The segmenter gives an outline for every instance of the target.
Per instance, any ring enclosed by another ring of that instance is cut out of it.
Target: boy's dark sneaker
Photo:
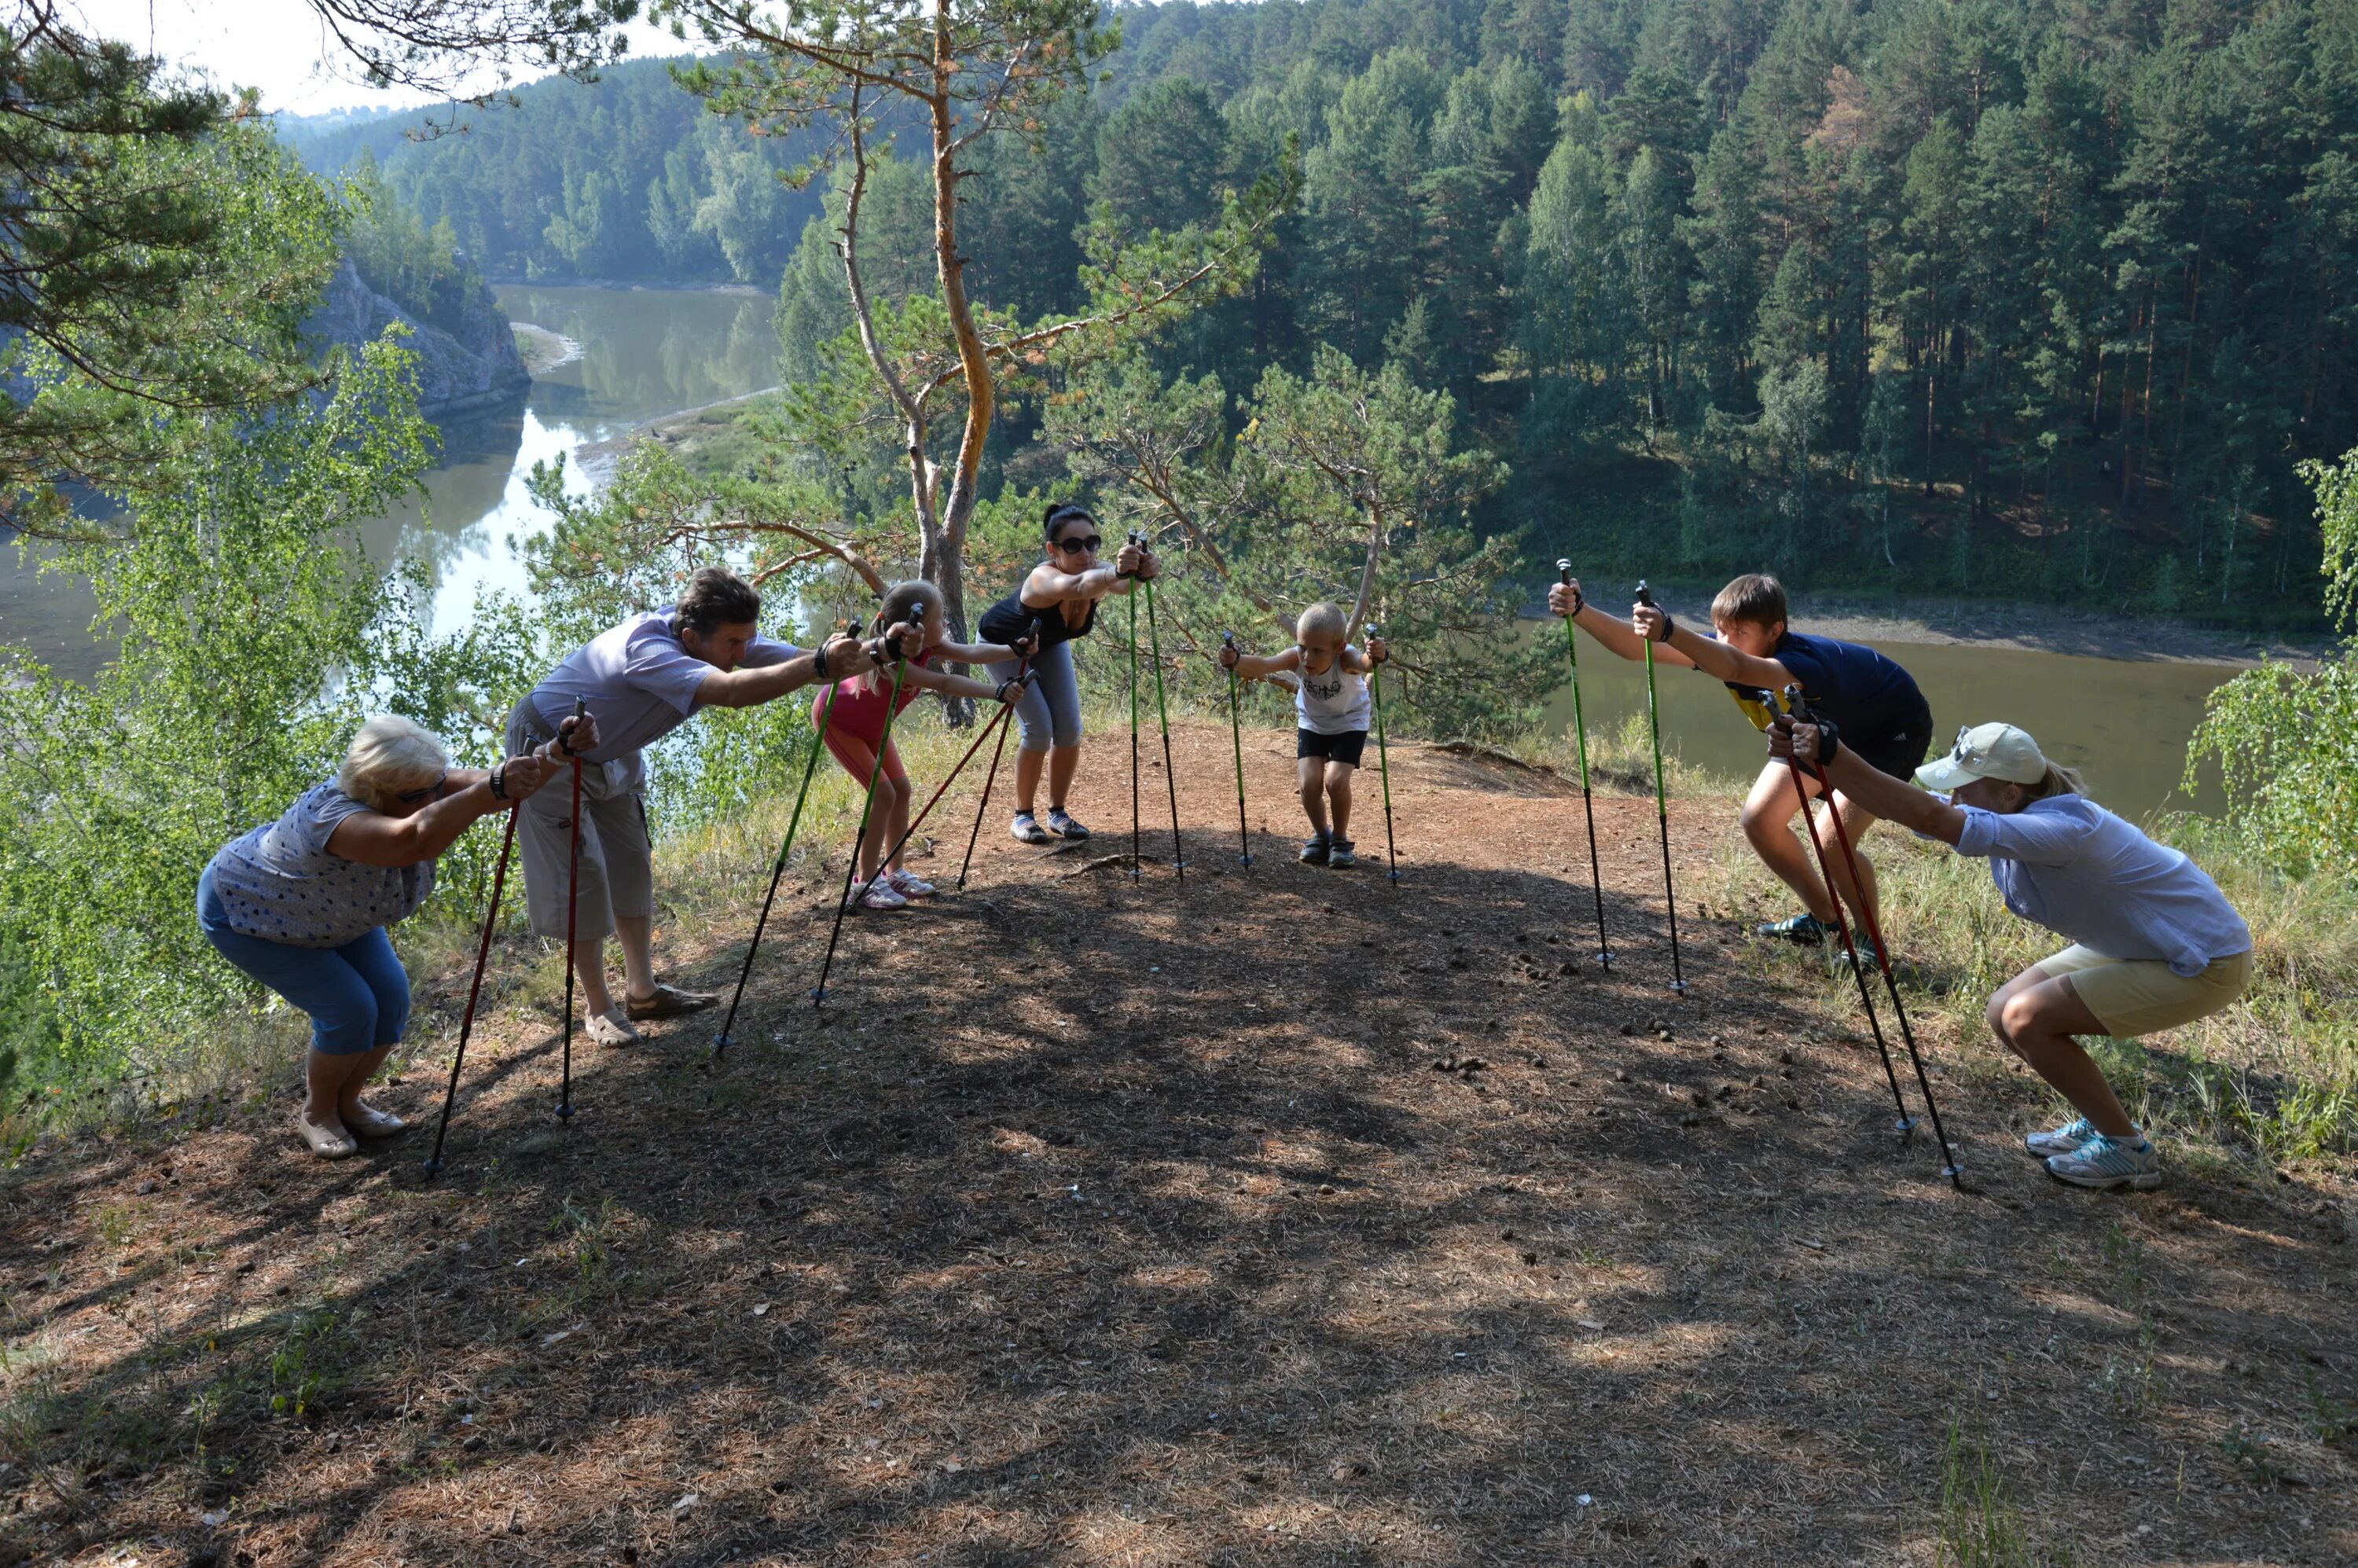
[[[1755,927],[1755,934],[1761,937],[1792,942],[1800,945],[1812,946],[1820,946],[1837,930],[1833,925],[1821,921],[1805,911],[1782,921],[1759,925]]]
[[[1330,869],[1347,869],[1356,865],[1354,841],[1336,838],[1331,840],[1325,862]]]
[[[1319,865],[1329,864],[1331,839],[1329,834],[1322,832],[1314,836],[1304,843],[1298,857],[1303,863]]]

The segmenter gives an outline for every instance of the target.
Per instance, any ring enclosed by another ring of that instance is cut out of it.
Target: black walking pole
[[[1866,972],[1859,963],[1846,914],[1831,874],[1830,863],[1812,810],[1802,766],[1798,757],[1788,757],[1789,764],[1803,821],[1833,906],[1836,930],[1854,970],[1861,1001],[1894,1098],[1898,1118],[1894,1130],[1904,1137],[1916,1124],[1907,1111],[1891,1055],[1874,1005]],[[1800,697],[1799,687],[1788,687],[1788,704]],[[1824,790],[1832,816],[1839,816],[1833,809],[1831,789]],[[1775,700],[1772,693],[1768,695],[1773,712]]]
[[[1149,623],[1151,662],[1153,672],[1159,726],[1164,757],[1174,840],[1174,863],[1178,881],[1184,884],[1184,865],[1175,795],[1175,773],[1173,768],[1164,692],[1151,579],[1141,578],[1141,586],[1144,594]]]
[[[1576,601],[1572,611],[1566,615],[1567,648],[1579,772],[1592,869],[1592,881],[1599,941],[1597,954],[1601,967],[1609,969],[1613,956],[1606,940],[1598,853],[1595,831],[1589,766],[1585,745],[1585,722],[1577,666],[1576,638],[1573,619],[1580,607]],[[1562,557],[1556,563],[1563,587],[1572,588],[1571,561]]]
[[[1370,660],[1369,683],[1376,732],[1379,746],[1379,773],[1387,831],[1387,844],[1389,865],[1388,878],[1394,885],[1400,881],[1394,836],[1391,799],[1389,789],[1388,762],[1380,693],[1380,663]],[[1380,640],[1380,632],[1370,623],[1365,630],[1370,642]]]
[[[442,1153],[478,1002],[502,900],[505,873],[514,836],[518,802],[508,806],[501,848],[496,863],[494,879],[486,908],[479,950],[432,1155],[423,1164],[427,1176],[436,1175],[443,1169]]]
[[[1962,1192],[1962,1169],[1946,1137],[1920,1055],[1898,991],[1889,959],[1889,950],[1879,929],[1879,921],[1866,905],[1864,885],[1859,877],[1857,861],[1838,811],[1830,807],[1836,838],[1855,885],[1861,890],[1861,918],[1866,924],[1894,1011],[1945,1162],[1942,1173]],[[1809,717],[1799,686],[1789,686],[1786,694],[1789,709],[1798,718]],[[1815,772],[1830,801],[1833,792],[1822,763]],[[1839,910],[1839,895],[1834,900]]]
[[[843,892],[837,908],[818,981],[812,992],[815,1008],[822,1005],[826,997],[826,982],[851,893],[851,885],[857,874],[857,862],[871,820],[875,792],[884,772],[884,759],[898,707],[897,697],[907,665],[896,638],[886,639],[886,650],[895,661],[895,674],[882,729],[874,752],[875,762],[869,781],[861,816],[847,868]]]
[[[999,712],[979,730],[968,751],[948,773],[924,807],[915,814],[901,838],[894,842],[880,860],[879,871],[861,885],[861,896],[888,872],[892,860],[914,837],[932,810],[981,746],[1012,712],[1012,702],[1004,702]]]
[[[1139,743],[1138,724],[1138,652],[1135,634],[1138,600],[1137,586],[1134,582],[1128,597],[1130,668],[1129,676],[1129,693],[1133,822],[1133,850],[1130,875],[1135,885],[1141,876]],[[1131,545],[1142,547],[1142,535],[1133,530],[1129,536]]]
[[[1668,837],[1666,795],[1660,743],[1652,638],[1644,639],[1644,656],[1648,687],[1650,728],[1651,735],[1661,849],[1665,877],[1666,906],[1673,969],[1672,991],[1682,995],[1687,988],[1682,976],[1676,923],[1675,896]],[[1639,603],[1653,608],[1654,602],[1646,581],[1642,579],[1636,587]]]
[[[1238,678],[1232,665],[1228,670],[1235,773],[1239,816],[1239,863],[1249,868],[1251,863],[1247,826],[1245,795],[1241,763],[1240,722],[1238,716]],[[1223,632],[1223,643],[1228,650],[1235,651],[1234,633]]]
[[[768,888],[731,1000],[713,1049],[716,1058],[732,1044],[732,1028],[788,858],[819,755],[826,751],[826,734],[841,682],[832,681],[820,708],[817,726]],[[848,634],[856,639],[863,629],[861,621],[854,620],[848,628]]]
[[[961,891],[966,884],[973,851],[979,838],[979,829],[987,814],[997,769],[1002,757],[1008,733],[1015,726],[1011,724],[1001,730],[998,742],[995,746],[992,764],[987,774],[985,787],[956,885]],[[1031,640],[1031,646],[1036,649],[1041,620],[1036,614],[1021,641]],[[1019,660],[1019,675],[1025,673],[1031,654],[1028,651]]]
[[[559,746],[572,757],[570,838],[568,871],[565,1004],[560,1102],[557,1113],[561,1120],[568,1119],[574,1111],[570,1098],[570,1056],[574,1028],[573,994],[577,964],[575,936],[578,904],[578,869],[580,839],[581,757],[573,752],[565,736],[559,736]],[[586,700],[577,697],[574,718],[576,733],[586,712]],[[600,961],[602,968],[602,940]]]

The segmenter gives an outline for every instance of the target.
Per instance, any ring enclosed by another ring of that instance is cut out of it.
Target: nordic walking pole
[[[1606,941],[1598,855],[1594,825],[1593,804],[1577,665],[1576,635],[1572,618],[1581,606],[1576,602],[1566,618],[1567,651],[1579,772],[1592,869],[1592,881],[1599,941],[1597,955],[1601,968],[1609,969],[1614,956]],[[1561,557],[1556,564],[1562,584],[1568,589],[1572,587],[1571,561]]]
[[[924,806],[914,815],[907,830],[891,847],[880,860],[878,871],[861,885],[861,896],[887,873],[892,860],[914,837],[950,786],[981,747],[1001,725],[1012,710],[1012,702],[1004,702],[999,712],[981,728],[968,751],[948,773]]]
[[[1138,597],[1135,582],[1128,597],[1130,667],[1129,677],[1129,693],[1133,822],[1133,849],[1130,874],[1134,886],[1141,876],[1138,702],[1138,653],[1135,635]],[[1134,530],[1128,535],[1131,545],[1142,547],[1142,535]]]
[[[1251,863],[1246,817],[1245,795],[1241,763],[1240,724],[1238,714],[1238,679],[1232,666],[1228,671],[1235,773],[1239,816],[1239,863],[1249,868]],[[1233,651],[1235,644],[1233,632],[1223,632],[1223,645]]]
[[[857,873],[857,860],[871,822],[874,797],[884,771],[884,759],[898,707],[897,698],[907,666],[897,638],[886,638],[885,648],[895,662],[894,678],[882,728],[875,751],[875,761],[866,792],[861,817],[847,866],[842,896],[838,902],[818,980],[812,992],[815,1008],[823,1005],[826,996],[826,981],[850,899],[851,886]]]
[[[1676,923],[1675,896],[1668,838],[1666,794],[1661,755],[1653,643],[1650,637],[1643,643],[1658,810],[1665,881],[1668,924],[1673,969],[1672,991],[1682,995],[1687,988],[1682,976]],[[1654,603],[1646,581],[1641,579],[1637,587],[1638,602],[1651,607]]]
[[[1797,757],[1787,758],[1804,825],[1834,908],[1837,932],[1855,975],[1860,997],[1898,1113],[1894,1130],[1904,1138],[1916,1125],[1906,1108],[1887,1044],[1879,1022],[1864,968],[1860,965],[1849,923],[1831,873],[1828,857],[1811,805],[1802,764]],[[1788,712],[1800,697],[1799,687],[1787,688]],[[1825,790],[1831,815],[1840,821],[1832,806],[1832,791]],[[1775,702],[1773,694],[1769,694],[1772,713]]]
[[[1002,756],[1008,732],[1015,726],[1010,725],[1001,730],[999,741],[994,749],[993,762],[987,774],[985,787],[956,885],[960,891],[965,887],[980,827],[987,814],[998,767]],[[1035,649],[1041,622],[1036,614],[1024,635]],[[1028,670],[1029,651],[1019,661],[1019,675]]]
[[[509,805],[492,885],[486,909],[476,964],[432,1154],[424,1163],[424,1172],[429,1178],[443,1170],[442,1154],[446,1138],[487,963],[488,952],[496,926],[520,803]]]
[[[565,1013],[562,1053],[562,1075],[560,1101],[557,1113],[561,1120],[569,1119],[574,1111],[570,1098],[570,1059],[574,1028],[574,989],[577,962],[575,938],[578,906],[578,871],[580,839],[581,759],[560,736],[558,744],[572,759],[570,841],[568,866]],[[576,732],[586,712],[586,700],[577,697],[574,718]]]
[[[1175,795],[1175,773],[1173,769],[1163,685],[1159,650],[1159,641],[1151,579],[1141,578],[1141,586],[1144,594],[1149,624],[1151,662],[1153,674],[1160,730],[1164,759],[1174,839],[1174,865],[1178,881],[1184,885],[1184,871]]]
[[[1388,762],[1380,692],[1380,662],[1370,660],[1369,684],[1379,750],[1379,770],[1385,815],[1390,881],[1396,885],[1401,877],[1398,870],[1391,799],[1389,789]],[[1365,628],[1369,642],[1380,641],[1380,631],[1371,623]]]
[[[1943,1171],[1957,1190],[1962,1191],[1962,1167],[1945,1136],[1920,1054],[1905,1011],[1878,921],[1867,907],[1855,854],[1838,811],[1830,809],[1836,838],[1855,885],[1861,888],[1861,918],[1866,925],[1902,1036],[1944,1160]],[[1809,716],[1798,685],[1787,687],[1788,708],[1798,719]],[[1815,772],[1830,800],[1833,791],[1822,763]]]
[[[821,706],[817,732],[801,780],[768,888],[731,1000],[713,1049],[716,1058],[732,1044],[731,1031],[797,829],[818,755],[826,750],[825,738],[840,682],[831,682]],[[861,621],[854,620],[847,633],[856,639],[863,629]]]

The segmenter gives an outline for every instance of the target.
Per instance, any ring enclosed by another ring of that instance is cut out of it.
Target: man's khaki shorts
[[[633,761],[612,770],[622,776],[618,783],[602,764],[584,763],[581,773],[581,831],[573,931],[576,941],[611,935],[617,918],[651,917],[654,909],[650,838],[644,803],[644,770]],[[517,821],[531,928],[535,935],[563,940],[568,931],[568,868],[571,839],[572,777],[565,769],[521,806]],[[538,728],[512,716],[508,734],[510,755],[546,737],[532,732]]]
[[[2190,977],[2179,976],[2164,962],[2115,959],[2076,944],[2040,962],[2038,968],[2050,978],[2070,976],[2075,993],[2114,1038],[2132,1038],[2182,1025],[2223,1011],[2244,994],[2253,979],[2254,955],[2250,950],[2213,960],[2203,971]]]

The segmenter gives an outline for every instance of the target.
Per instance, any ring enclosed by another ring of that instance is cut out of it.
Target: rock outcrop
[[[486,287],[478,287],[465,301],[455,332],[416,318],[390,298],[372,288],[348,258],[341,265],[306,329],[327,341],[352,345],[376,340],[392,322],[405,323],[411,331],[406,346],[416,353],[420,414],[440,423],[499,408],[521,398],[532,380],[516,347],[511,326]]]

